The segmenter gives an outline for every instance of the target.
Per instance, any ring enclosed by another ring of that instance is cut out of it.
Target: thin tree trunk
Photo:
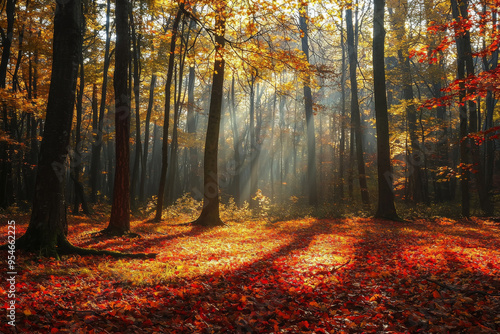
[[[420,148],[417,132],[416,107],[414,103],[414,98],[411,73],[410,62],[408,52],[408,46],[406,40],[406,31],[405,27],[408,8],[407,0],[400,0],[398,8],[398,12],[394,15],[392,6],[388,9],[391,16],[391,23],[394,30],[396,30],[396,35],[401,44],[397,51],[401,73],[401,77],[403,88],[403,96],[406,106],[406,115],[410,140],[409,151],[407,149],[407,156],[409,184],[409,194],[413,203],[418,203],[423,201],[427,202],[423,183],[424,179],[421,168],[424,159],[422,150]]]
[[[83,185],[81,183],[80,179],[82,168],[82,154],[81,149],[82,145],[81,138],[81,128],[83,108],[83,97],[85,82],[84,78],[85,78],[84,72],[83,55],[80,55],[80,71],[79,88],[77,96],[77,100],[76,111],[77,111],[75,135],[75,147],[74,154],[72,157],[72,164],[70,172],[73,180],[75,193],[73,212],[74,215],[79,214],[79,207],[81,203],[83,212],[86,216],[90,213],[87,204],[84,193]]]
[[[370,204],[369,195],[367,185],[364,159],[363,154],[364,154],[363,147],[363,132],[361,126],[361,121],[358,98],[358,91],[356,74],[357,60],[357,50],[355,47],[353,26],[352,17],[352,10],[350,7],[346,12],[347,37],[349,60],[349,66],[351,86],[351,113],[352,125],[351,132],[354,132],[354,137],[357,161],[358,175],[362,202],[366,205]]]
[[[233,151],[234,165],[233,188],[233,194],[235,201],[238,205],[241,205],[241,198],[240,194],[241,190],[240,182],[241,164],[241,158],[240,154],[241,148],[241,141],[238,129],[236,114],[235,88],[235,78],[234,74],[232,78],[231,89],[231,102],[229,110],[230,111],[232,128],[233,136]]]
[[[187,117],[187,133],[188,133],[194,136],[196,132],[196,123],[194,111],[195,102],[194,101],[195,74],[195,67],[191,65],[189,69],[188,82],[188,94]],[[189,147],[189,163],[188,186],[188,190],[194,197],[194,189],[198,184],[198,168],[197,147]]]
[[[474,176],[476,180],[477,189],[479,197],[480,206],[485,215],[489,216],[493,214],[493,205],[487,191],[486,191],[484,170],[482,164],[479,147],[474,139],[469,139],[471,147],[472,159],[474,163],[472,167],[474,171]],[[468,78],[474,76],[474,62],[472,56],[472,51],[470,33],[467,29],[463,38],[464,38],[465,64]],[[475,132],[479,131],[478,120],[478,114],[476,106],[476,101],[469,100],[468,104],[469,112],[469,132]],[[459,5],[460,14],[461,18],[468,20],[468,0],[462,0]],[[468,87],[467,89],[467,93],[473,95],[475,92],[474,88]]]
[[[256,77],[252,72],[250,82],[250,100],[249,113],[250,121],[249,119],[250,142],[250,188],[249,199],[250,207],[253,208],[257,207],[257,201],[252,198],[256,193],[258,188],[257,165],[257,157],[259,148],[257,142],[256,136],[255,115],[255,83]]]
[[[467,108],[465,103],[466,91],[463,81],[459,85],[460,90],[459,95],[459,104],[460,126],[459,136],[460,146],[460,162],[461,166],[460,171],[462,215],[465,217],[470,217],[470,205],[469,182],[469,172],[467,166],[469,162],[467,145],[469,140],[467,137],[468,132],[467,125]],[[458,31],[455,31],[455,37],[457,49],[457,80],[463,80],[465,77],[465,40],[466,36]],[[461,17],[458,5],[457,0],[451,0],[451,7],[453,16],[455,20],[459,21]]]
[[[174,68],[175,48],[179,24],[184,6],[185,5],[181,3],[175,18],[172,29],[172,33],[167,71],[167,76],[165,86],[165,112],[163,130],[162,155],[162,165],[160,175],[160,181],[157,201],[156,212],[154,220],[157,221],[161,221],[165,191],[168,163],[168,132],[170,113],[170,109],[171,87]]]
[[[484,196],[489,196],[492,189],[494,170],[494,153],[495,147],[493,139],[491,139],[492,133],[488,133],[485,137],[485,147],[484,151],[485,156],[484,161],[485,187],[482,191],[486,192]],[[492,91],[488,91],[485,102],[486,106],[486,115],[483,130],[487,131],[493,127],[493,117],[496,102]],[[495,68],[498,66],[499,52],[498,48],[493,54],[490,62],[485,55],[483,58],[483,66],[485,71],[497,69]],[[492,12],[493,26],[493,31],[497,33],[497,14]],[[486,7],[485,5],[484,11],[486,11]]]
[[[154,103],[154,91],[156,84],[157,77],[153,73],[151,80],[149,94],[148,108],[147,110],[145,124],[144,151],[143,149],[142,163],[140,183],[139,192],[139,201],[143,204],[145,199],[144,195],[146,182],[147,161],[148,159],[150,135],[150,121]]]
[[[108,74],[110,58],[110,40],[111,36],[110,31],[110,18],[111,14],[110,7],[110,0],[107,0],[106,19],[105,29],[106,31],[106,37],[103,70],[103,81],[101,91],[101,100],[97,125],[97,128],[94,127],[94,135],[95,141],[92,147],[91,172],[90,178],[91,190],[90,202],[95,203],[98,201],[98,193],[100,189],[102,189],[100,172],[101,168],[101,153],[103,142],[104,112],[105,112],[107,91]]]
[[[341,200],[344,199],[344,173],[345,143],[346,111],[346,90],[345,86],[346,82],[346,58],[345,41],[343,25],[344,20],[342,14],[341,21],[341,46],[342,58],[341,81],[341,108],[340,131],[339,156],[339,169],[337,181],[337,200]]]
[[[306,77],[303,89],[304,95],[304,103],[306,120],[307,154],[307,181],[309,205],[318,205],[318,199],[316,175],[316,154],[315,131],[313,112],[313,105],[312,94],[310,84],[310,75],[306,73]],[[306,1],[301,7],[299,17],[302,36],[301,40],[302,50],[306,57],[306,60],[309,64],[309,53],[308,30],[307,20],[308,16],[307,10],[308,6]]]
[[[139,191],[139,197],[137,200],[137,191],[138,181],[141,181],[140,186],[142,189],[144,186],[143,179],[139,177],[141,168],[142,172],[146,167],[140,165],[142,156],[141,131],[140,108],[140,81],[141,41],[141,34],[136,32],[134,16],[132,10],[132,6],[130,6],[129,11],[132,36],[133,57],[133,86],[135,106],[135,151],[133,168],[131,180],[131,206],[133,211],[137,211],[139,203],[143,204],[143,198]]]

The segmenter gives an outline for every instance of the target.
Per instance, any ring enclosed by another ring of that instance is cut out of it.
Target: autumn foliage
[[[104,239],[93,237],[92,233],[100,230],[108,223],[99,219],[72,218],[70,222],[70,241],[79,246],[126,251],[154,252],[159,254],[155,260],[119,260],[106,257],[67,257],[60,261],[43,258],[37,259],[26,253],[19,253],[17,332],[30,333],[339,333],[414,332],[437,333],[457,332],[474,333],[491,333],[500,331],[500,248],[500,231],[497,223],[486,220],[459,221],[443,218],[397,223],[366,218],[322,219],[309,218],[272,223],[268,220],[251,220],[244,223],[231,221],[228,226],[208,229],[170,223],[158,225],[142,221],[133,221],[132,226],[143,237]],[[27,216],[18,217],[19,234],[27,225]],[[2,321],[1,333],[15,333],[11,327]],[[2,237],[6,239],[6,228],[2,226]]]

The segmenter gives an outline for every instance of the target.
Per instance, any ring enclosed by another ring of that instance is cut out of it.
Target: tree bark
[[[130,51],[129,25],[128,16],[128,0],[116,0],[115,8],[116,34],[114,84],[115,106],[115,129],[116,133],[115,156],[115,172],[113,194],[113,199],[109,226],[104,230],[107,234],[120,235],[126,233],[130,230],[130,172],[129,168],[130,162],[129,142],[130,132],[130,99],[128,87],[128,71]]]
[[[256,133],[255,116],[255,87],[256,75],[252,72],[250,80],[250,93],[249,97],[250,101],[249,108],[249,126],[250,148],[250,181],[249,183],[250,187],[249,198],[250,208],[257,208],[257,201],[252,198],[257,192],[258,187],[257,164],[258,157],[260,148],[258,144]]]
[[[36,180],[35,192],[30,223],[26,232],[18,241],[17,246],[47,256],[58,256],[58,249],[68,244],[66,237],[67,229],[66,210],[64,194],[65,190],[64,183],[66,170],[65,165],[69,144],[75,98],[76,86],[80,51],[82,43],[82,25],[83,19],[80,0],[59,1],[57,1],[54,23],[53,60],[51,79],[45,125]]]
[[[105,29],[106,31],[106,36],[104,60],[103,71],[103,79],[101,91],[101,100],[97,122],[97,126],[93,127],[94,137],[94,142],[92,147],[91,168],[90,182],[91,188],[90,202],[95,203],[98,201],[98,193],[100,189],[102,191],[100,169],[101,171],[101,152],[103,144],[104,111],[105,113],[107,90],[108,74],[110,59],[110,40],[111,36],[110,31],[110,17],[111,13],[110,6],[110,0],[107,0],[106,19]]]
[[[486,190],[484,169],[483,168],[483,162],[481,158],[479,146],[474,139],[469,139],[471,147],[472,159],[474,163],[472,167],[476,182],[480,206],[484,214],[490,217],[493,213],[493,205],[489,195]],[[474,76],[474,61],[472,55],[472,50],[470,32],[466,29],[464,36],[463,35],[464,41],[465,55],[464,53],[467,76],[470,77]],[[476,105],[476,101],[470,100],[468,102],[469,116],[469,132],[476,132],[480,130],[478,124],[478,115]],[[461,18],[468,20],[468,0],[462,0],[459,5],[460,14]],[[474,88],[469,87],[467,90],[467,94],[473,95],[475,92]]]
[[[460,177],[462,214],[465,218],[470,216],[470,205],[469,182],[469,175],[468,166],[469,160],[467,147],[469,140],[467,137],[468,133],[467,122],[467,108],[465,103],[466,91],[463,81],[459,85],[460,90],[459,95],[459,104],[460,126],[459,136],[460,146]],[[457,51],[457,80],[463,80],[465,77],[465,42],[466,36],[458,31],[455,31],[455,36]],[[458,5],[457,0],[451,0],[451,6],[453,17],[458,22],[461,18],[460,11]],[[467,6],[467,0],[463,0],[462,3],[465,1],[465,5]]]
[[[16,0],[7,0],[6,5],[7,27],[6,32],[1,31],[2,43],[2,55],[0,63],[0,88],[6,88],[6,81],[7,69],[10,58],[14,27],[15,17],[15,12]]]
[[[183,12],[184,4],[181,3],[173,23],[169,57],[165,87],[165,111],[163,129],[162,154],[162,160],[160,176],[160,181],[157,201],[156,212],[154,220],[157,221],[161,221],[165,191],[168,163],[168,126],[169,128],[171,90],[172,80],[174,68],[175,48],[178,32],[179,23]]]
[[[373,66],[374,88],[377,142],[377,160],[378,182],[378,207],[375,217],[395,220],[399,220],[394,204],[393,180],[390,158],[389,129],[386,92],[384,44],[385,40],[384,19],[384,14],[385,0],[374,0],[373,44]]]
[[[351,112],[352,126],[351,130],[354,134],[355,147],[356,151],[358,174],[362,203],[366,205],[370,204],[369,196],[366,178],[363,145],[363,132],[361,126],[361,119],[359,107],[357,80],[356,76],[357,56],[357,51],[355,47],[352,17],[352,10],[350,7],[346,12],[347,37],[349,60],[349,67],[351,86]]]
[[[396,32],[396,36],[400,46],[397,51],[403,89],[403,99],[406,105],[405,109],[409,135],[410,139],[410,149],[407,153],[407,160],[409,184],[409,199],[414,203],[427,202],[427,196],[423,182],[425,180],[421,166],[424,164],[424,156],[419,144],[419,139],[417,133],[417,125],[416,108],[414,100],[410,61],[408,51],[408,45],[405,39],[407,38],[405,26],[408,9],[408,4],[407,0],[400,0],[397,13],[393,13],[393,7],[389,8],[392,26]]]
[[[139,192],[139,200],[142,204],[145,199],[144,193],[145,191],[146,179],[147,163],[149,151],[150,129],[150,121],[154,103],[154,90],[156,85],[156,81],[157,77],[153,73],[151,80],[150,86],[148,106],[145,123],[145,128],[144,147],[142,161],[141,174]]]
[[[196,121],[194,111],[195,102],[194,101],[195,74],[195,68],[193,64],[189,69],[188,82],[188,94],[187,117],[187,133],[188,133],[194,136],[196,132]],[[196,147],[189,147],[189,162],[188,189],[193,196],[195,192],[193,191],[198,184],[198,156]]]
[[[77,102],[76,111],[77,111],[75,135],[75,147],[71,161],[70,172],[74,185],[74,199],[73,214],[75,215],[79,214],[79,209],[81,203],[83,212],[86,216],[90,214],[85,197],[83,186],[80,179],[82,168],[82,154],[81,149],[82,145],[81,136],[81,128],[83,108],[83,98],[85,82],[83,55],[80,55],[80,71],[79,88],[77,96]]]
[[[345,156],[345,141],[346,113],[346,90],[345,86],[346,82],[346,56],[345,39],[343,25],[344,20],[342,14],[341,21],[341,30],[340,28],[341,40],[342,63],[341,74],[341,108],[340,131],[339,156],[339,167],[337,181],[336,194],[337,200],[343,200],[345,196],[344,191],[344,172],[345,166],[344,162]]]
[[[304,95],[304,102],[306,121],[307,145],[307,190],[309,201],[309,205],[318,205],[318,197],[316,175],[316,154],[315,131],[313,112],[313,105],[312,94],[310,84],[310,74],[307,73],[303,89]],[[309,50],[308,33],[307,16],[308,18],[307,9],[307,2],[301,6],[299,16],[300,28],[302,36],[301,40],[302,50],[306,57],[306,60],[309,64]]]
[[[142,178],[139,178],[139,170],[145,170],[145,167],[140,165],[141,160],[143,156],[142,152],[141,135],[140,104],[140,75],[141,69],[140,65],[141,59],[141,34],[137,32],[135,25],[134,16],[132,10],[132,6],[130,6],[129,11],[130,20],[133,51],[133,85],[135,108],[135,149],[133,169],[131,179],[131,205],[133,212],[137,211],[139,203],[143,203],[143,198],[141,198],[140,192],[137,200],[137,186],[144,188],[144,183],[142,182],[139,185],[138,181],[142,181]]]
[[[240,183],[241,163],[241,158],[240,154],[241,150],[241,143],[236,116],[235,86],[235,77],[234,74],[232,78],[231,89],[231,96],[230,101],[231,101],[229,110],[231,118],[232,131],[233,135],[233,147],[234,169],[233,184],[232,184],[234,200],[237,205],[241,205],[241,187]]]
[[[219,197],[218,174],[217,161],[218,163],[218,147],[220,123],[222,106],[225,62],[224,55],[222,54],[225,44],[224,34],[225,34],[226,1],[216,4],[215,41],[215,59],[212,86],[212,90],[209,111],[209,117],[205,144],[204,165],[204,189],[203,208],[199,218],[192,223],[193,225],[210,226],[214,226],[223,225],[219,213]]]

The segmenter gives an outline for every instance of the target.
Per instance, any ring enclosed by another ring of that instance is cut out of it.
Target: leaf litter
[[[132,228],[142,234],[140,238],[119,237],[111,239],[95,238],[90,235],[104,227],[107,222],[71,216],[69,238],[75,245],[100,249],[109,249],[130,252],[154,252],[159,254],[155,260],[122,259],[70,256],[57,261],[17,252],[17,305],[16,316],[17,332],[42,333],[358,333],[405,333],[409,332],[438,333],[460,332],[469,333],[495,333],[500,331],[500,232],[498,226],[488,220],[460,221],[439,218],[402,223],[365,218],[322,220],[311,218],[273,223],[265,221],[251,221],[210,229],[165,223],[153,224],[143,221],[133,221]],[[26,216],[18,220],[18,235],[28,226]],[[14,329],[2,320],[1,333],[15,333]],[[0,289],[1,296],[7,295],[5,283]],[[6,241],[7,230],[3,226],[0,230]]]

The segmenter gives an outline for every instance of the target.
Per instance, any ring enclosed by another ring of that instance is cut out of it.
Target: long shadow
[[[153,233],[148,237],[142,237],[126,239],[120,237],[110,238],[106,236],[100,237],[93,237],[83,242],[78,242],[77,245],[81,247],[112,248],[119,247],[121,252],[131,250],[135,252],[143,252],[153,247],[158,247],[158,243],[167,242],[174,239],[184,237],[196,237],[211,229],[205,227],[193,226],[189,231],[166,235],[159,233]],[[98,244],[103,242],[102,246]],[[152,234],[155,237],[151,237]]]
[[[472,267],[455,253],[447,250],[435,251],[436,247],[445,247],[440,245],[429,236],[416,236],[411,234],[411,226],[390,222],[381,224],[375,223],[365,229],[363,238],[355,245],[356,258],[350,271],[346,273],[349,278],[345,288],[357,296],[365,294],[367,298],[347,301],[345,305],[349,312],[344,312],[352,323],[351,332],[378,331],[417,332],[440,332],[444,329],[448,332],[459,332],[467,329],[473,332],[497,332],[500,327],[495,321],[496,314],[494,301],[490,300],[487,307],[479,300],[485,296],[479,292],[474,298],[464,299],[464,295],[471,288],[458,288],[456,284],[470,276],[474,277],[476,282],[488,282],[483,291],[499,290],[498,278]],[[482,316],[478,318],[479,311],[475,314],[470,312],[472,304],[484,306]],[[382,231],[372,232],[369,227],[383,229],[386,238],[377,237]],[[467,302],[456,303],[461,298]],[[446,235],[451,231],[438,232]],[[426,255],[426,249],[433,252]],[[439,231],[429,231],[433,234]],[[382,324],[391,324],[388,327]]]
[[[160,321],[174,332],[180,332],[189,331],[189,327],[182,324],[192,319],[200,318],[205,320],[205,324],[200,324],[202,328],[198,332],[231,333],[267,333],[275,331],[275,327],[279,325],[277,318],[286,317],[300,307],[299,299],[308,300],[306,294],[313,294],[304,288],[304,282],[291,268],[284,265],[284,259],[296,257],[300,251],[307,249],[316,237],[322,234],[332,234],[332,226],[321,221],[315,221],[310,226],[294,231],[282,231],[293,235],[293,239],[287,244],[253,262],[226,273],[218,275],[205,275],[194,278],[195,282],[205,282],[201,284],[195,284],[193,292],[183,298],[165,301],[163,305],[170,308],[172,318],[176,315],[182,317],[180,323],[171,323],[169,315]],[[299,330],[299,321],[291,320],[289,325],[296,328],[291,330]],[[197,305],[207,305],[208,307],[197,307]],[[224,298],[220,298],[221,293],[225,294]],[[182,288],[182,284],[175,288]],[[308,304],[301,306],[308,308]]]
[[[130,303],[141,302],[126,310],[120,310],[120,315],[108,313],[94,317],[92,327],[98,332],[101,327],[115,332],[134,333],[150,333],[154,331],[173,333],[267,333],[274,332],[279,320],[284,321],[288,313],[292,315],[294,319],[287,319],[288,333],[297,332],[306,329],[304,324],[300,325],[300,317],[305,316],[301,321],[306,321],[307,316],[303,314],[309,306],[305,304],[299,314],[293,313],[301,307],[298,300],[308,300],[314,292],[306,289],[302,278],[295,274],[291,268],[283,266],[284,259],[297,257],[300,252],[308,248],[317,235],[331,234],[334,225],[315,220],[309,226],[293,231],[282,231],[293,236],[292,240],[275,251],[256,260],[231,271],[179,280],[163,286],[136,288],[120,286],[120,295]],[[127,316],[138,318],[146,314],[151,321],[141,326],[134,326],[123,319]],[[202,233],[203,229],[194,228],[187,234],[194,235]],[[166,241],[186,233],[173,236],[165,236]],[[56,317],[63,318],[68,315],[63,312]],[[107,286],[101,286],[101,291],[106,291]],[[337,229],[342,229],[342,225],[338,225]],[[139,301],[135,296],[141,296]]]

